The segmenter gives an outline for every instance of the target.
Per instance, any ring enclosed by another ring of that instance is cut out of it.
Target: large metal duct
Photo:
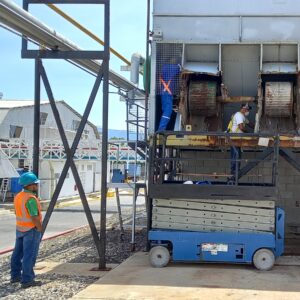
[[[265,89],[265,115],[271,117],[289,117],[292,115],[293,105],[293,84],[290,82],[266,82]]]
[[[217,87],[217,83],[212,81],[191,81],[189,85],[189,111],[191,115],[211,116],[216,115],[216,103]]]
[[[61,35],[40,21],[32,15],[17,5],[13,1],[7,0],[0,0],[0,22],[10,28],[26,36],[30,39],[41,44],[49,49],[62,50],[60,51],[83,50],[71,41]],[[136,86],[126,79],[110,69],[109,78],[111,82],[123,90],[128,91],[136,89]],[[100,63],[94,60],[78,60],[72,59],[73,62],[95,74],[96,74],[101,67]],[[144,97],[144,92],[139,89],[137,93],[139,97]]]

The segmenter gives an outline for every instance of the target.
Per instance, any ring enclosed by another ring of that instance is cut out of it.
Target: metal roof
[[[32,100],[2,100],[4,99],[0,100],[0,123],[3,121],[9,111],[9,110],[17,108],[32,106],[34,106],[34,101]],[[80,114],[73,108],[63,100],[57,100],[56,103],[61,103],[74,113],[77,116],[81,119],[82,115]],[[87,124],[91,126],[97,139],[100,139],[100,135],[97,128],[94,124],[87,120]],[[51,104],[47,101],[41,101],[41,105],[49,105]]]
[[[0,124],[1,124],[3,120],[4,120],[6,116],[9,111],[9,109],[1,109],[0,107]]]
[[[0,100],[0,109],[9,109],[13,108],[29,106],[33,106],[34,105],[34,101],[32,100],[2,100],[4,99]],[[42,101],[41,104],[45,104],[50,102],[44,101]]]

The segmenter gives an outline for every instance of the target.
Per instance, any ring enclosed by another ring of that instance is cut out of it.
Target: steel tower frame
[[[68,172],[69,168],[71,168],[79,193],[98,253],[99,257],[99,269],[106,269],[106,204],[107,182],[106,180],[107,168],[108,129],[108,112],[109,90],[109,70],[110,48],[110,0],[23,0],[23,9],[29,11],[29,4],[99,4],[104,5],[104,41],[105,43],[103,51],[60,51],[60,49],[46,50],[48,49],[36,50],[32,50],[28,49],[28,42],[24,37],[22,40],[22,58],[35,59],[35,90],[34,121],[33,171],[38,175],[39,165],[40,120],[40,108],[41,78],[44,85],[56,122],[62,142],[64,146],[67,158],[43,221],[43,233],[44,233],[50,219],[62,187]],[[75,137],[71,146],[69,145],[54,98],[49,80],[42,61],[44,59],[97,59],[103,61],[99,70],[78,129]],[[95,100],[99,87],[103,80],[103,107],[102,138],[102,159],[101,182],[101,207],[100,238],[91,212],[77,168],[74,161],[74,156],[82,134]]]

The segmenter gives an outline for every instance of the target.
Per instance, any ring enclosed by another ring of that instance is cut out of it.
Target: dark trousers
[[[166,129],[171,117],[173,108],[173,96],[169,94],[163,94],[162,96],[161,94],[162,108],[162,114],[158,130],[161,131]]]
[[[239,173],[241,162],[239,161],[241,158],[241,148],[239,147],[232,147],[230,148],[231,160],[231,174],[234,178],[236,176],[236,172]]]
[[[21,278],[21,283],[28,283],[34,280],[35,276],[33,269],[35,265],[38,253],[41,236],[41,232],[36,230],[38,229],[34,228],[30,230],[25,232],[16,231],[16,238],[15,247],[11,259],[11,279]]]

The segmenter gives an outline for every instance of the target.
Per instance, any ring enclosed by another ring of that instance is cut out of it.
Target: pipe
[[[17,5],[13,1],[5,0],[0,0],[0,19],[3,24],[21,33],[31,39],[41,44],[48,49],[66,51],[78,51],[83,50],[74,43],[58,33],[53,29],[44,24],[32,15]],[[111,70],[109,72],[109,79],[112,83],[125,90],[129,91],[137,88],[131,82],[122,76]],[[80,60],[72,59],[71,61],[88,70],[96,75],[101,67],[100,63],[94,60]],[[141,90],[137,90],[138,96],[143,97],[145,92]]]
[[[130,81],[133,83],[138,87],[139,83],[139,73],[140,65],[143,64],[144,60],[144,58],[138,53],[133,53],[131,59],[131,64]]]
[[[87,29],[74,19],[61,10],[56,6],[52,4],[47,4],[47,6],[53,10],[58,14],[68,21],[80,30],[89,36],[101,45],[104,46],[104,41],[97,37],[97,36]],[[124,56],[119,53],[114,49],[110,47],[110,52],[120,59],[128,65],[131,65],[130,61],[127,60]]]

